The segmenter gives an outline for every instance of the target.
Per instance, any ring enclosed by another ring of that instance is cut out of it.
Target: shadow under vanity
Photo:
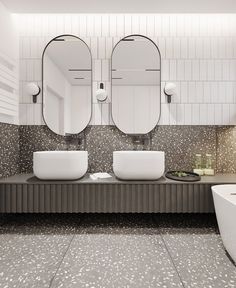
[[[145,36],[133,35],[121,39],[114,48],[111,57],[111,97],[107,97],[103,84],[96,95],[92,95],[92,62],[91,53],[85,42],[72,35],[62,35],[51,40],[44,49],[42,60],[42,71],[43,115],[46,126],[19,126],[19,169],[22,174],[0,179],[0,213],[70,213],[87,212],[116,213],[210,213],[214,211],[211,186],[217,184],[236,183],[235,153],[232,158],[231,150],[225,152],[224,136],[228,133],[227,127],[205,126],[158,126],[161,110],[161,55],[155,43]],[[199,182],[189,183],[170,180],[163,176],[165,170],[185,170],[192,171],[195,153],[205,154],[210,153],[213,157],[217,174],[213,176],[203,176]],[[67,162],[56,162],[50,167],[50,159],[46,159],[53,176],[47,177],[50,173],[40,174],[41,181],[32,174],[34,164],[33,153],[39,151],[54,151],[62,150],[66,153],[61,153]],[[98,100],[109,104],[114,126],[88,126],[92,113],[92,98],[97,96]],[[135,157],[122,166],[123,180],[116,178],[113,172],[117,173],[113,166],[113,151],[132,151],[138,152],[145,151],[143,161],[138,162]],[[82,174],[72,175],[70,180],[65,180],[65,170],[69,175],[71,167],[80,168],[82,161],[78,158],[78,164],[70,162],[68,151],[85,151],[86,157]],[[87,173],[108,172],[113,176],[107,179],[92,180]],[[139,175],[125,178],[129,164]],[[151,151],[156,155],[161,152],[166,159],[151,157],[148,164],[147,154]],[[174,94],[174,85],[169,85],[167,97],[169,104]],[[147,172],[153,163],[153,169],[144,177],[140,171]],[[156,173],[160,167],[160,175]],[[80,180],[74,180],[84,175]]]

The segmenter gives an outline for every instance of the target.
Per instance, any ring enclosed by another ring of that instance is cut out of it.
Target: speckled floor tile
[[[39,215],[35,214],[0,214],[0,287],[9,288],[48,288],[51,280],[55,274],[69,246],[79,222],[78,215],[55,215],[43,214]]]
[[[35,287],[40,288],[48,287],[51,279],[55,273],[71,241],[73,236],[47,235],[32,235],[10,234],[2,234],[0,237],[0,287],[9,288],[31,288]]]
[[[0,214],[0,287],[11,288],[61,288],[81,288],[85,287],[104,288],[130,288],[135,287],[149,288],[153,287],[218,288],[226,288],[236,287],[236,268],[225,252],[218,230],[215,214],[96,214]]]
[[[159,235],[134,235],[87,234],[83,235],[76,235],[51,286],[52,288],[68,287],[92,287],[96,288],[105,287],[109,288],[130,287],[183,287],[179,278],[166,251],[163,243]]]
[[[223,288],[236,287],[236,266],[234,265],[226,254],[219,234],[215,234],[213,230],[206,231],[206,229],[200,228],[194,229],[189,228],[185,231],[176,229],[172,232],[166,230],[162,237],[178,272],[183,282],[185,287],[204,288]]]

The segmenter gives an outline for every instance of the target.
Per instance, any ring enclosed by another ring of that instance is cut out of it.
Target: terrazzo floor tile
[[[145,288],[158,287],[167,288],[171,287],[200,288],[226,288],[236,287],[236,268],[226,254],[218,231],[215,215],[197,214],[192,215],[176,214],[42,214],[12,214],[0,215],[0,288],[45,288],[78,288],[101,288],[125,288],[140,287]]]
[[[172,232],[166,230],[162,237],[178,272],[183,282],[185,287],[204,288],[223,288],[236,287],[236,267],[227,255],[225,251],[219,234],[215,234],[212,230],[207,231],[201,228],[195,230],[188,228],[184,231],[175,228]]]
[[[162,241],[160,235],[150,235],[94,234],[83,234],[81,235],[76,235],[72,242],[70,247],[52,283],[51,287],[56,288],[64,287],[68,288],[75,287],[106,288],[151,287],[183,287],[177,273],[174,268]]]
[[[52,217],[44,215],[38,216],[40,215],[9,215],[1,217],[0,224],[0,287],[9,288],[40,288],[49,287],[51,280],[55,274],[68,248],[71,241],[74,236],[71,229],[67,229],[64,221],[63,221],[56,216]]]
[[[73,236],[63,236],[55,235],[57,236],[29,235],[17,235],[11,234],[9,235],[0,235],[0,265],[1,269],[0,274],[0,287],[11,288],[15,287],[18,288],[49,287],[50,280],[56,272],[57,268],[62,260],[69,244]]]

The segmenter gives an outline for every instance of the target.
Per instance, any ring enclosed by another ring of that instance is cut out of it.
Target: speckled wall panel
[[[214,208],[210,184],[114,184],[101,184],[98,183],[94,184],[0,184],[0,213],[7,213],[97,213],[159,213],[205,213],[214,212]]]
[[[218,127],[217,130],[217,160],[218,158],[217,165],[217,171],[221,173],[236,173],[236,127],[229,126],[227,127]]]
[[[19,126],[19,130],[20,138],[19,136],[20,152],[20,167],[21,173],[26,173],[32,171],[33,159],[33,151],[58,150],[67,150],[67,143],[65,137],[58,135],[54,133],[46,126],[42,125],[34,126],[28,126]],[[72,150],[76,150],[78,149],[80,150],[84,149],[84,140],[80,145],[78,138],[75,137],[68,147]]]
[[[121,132],[114,126],[89,126],[85,131],[85,138],[81,145],[69,145],[69,149],[86,149],[89,153],[89,172],[105,171],[112,172],[112,153],[116,150],[150,149],[166,151],[166,169],[184,169],[191,170],[193,166],[195,154],[200,152],[204,155],[207,153],[212,153],[214,161],[216,157],[216,128],[212,126],[159,126],[152,132],[151,139],[147,144],[143,145],[134,144],[131,137],[126,135]],[[20,159],[21,172],[26,173],[32,172],[32,157],[34,151],[45,150],[55,150],[66,149],[66,143],[64,138],[53,133],[45,126],[20,126],[20,143],[21,161]]]
[[[18,127],[19,126],[10,124],[0,123],[0,177],[5,177],[17,174],[20,170],[19,169],[19,132]]]

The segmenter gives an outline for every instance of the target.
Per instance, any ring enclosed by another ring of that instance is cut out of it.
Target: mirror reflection
[[[44,119],[48,127],[54,132],[61,135],[74,134],[80,133],[89,123],[91,116],[91,107],[92,103],[91,98],[92,73],[91,54],[87,45],[80,39],[72,35],[65,35],[54,38],[45,48],[43,56],[43,111]]]
[[[112,117],[115,124],[121,131],[127,134],[145,134],[149,132],[157,125],[160,116],[161,92],[161,79],[160,75],[161,71],[161,60],[158,48],[153,41],[144,36],[138,35],[133,35],[124,38],[116,45],[113,51],[112,58]]]

